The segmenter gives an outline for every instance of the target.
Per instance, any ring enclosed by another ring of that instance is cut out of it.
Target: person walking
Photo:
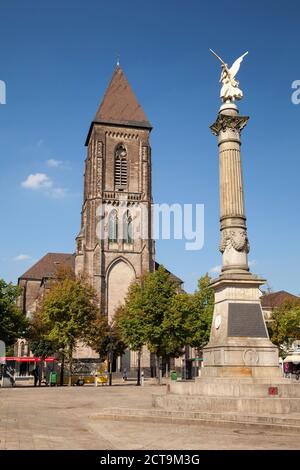
[[[123,381],[127,381],[128,375],[127,368],[124,368],[123,371]]]
[[[33,373],[34,381],[34,387],[36,387],[39,379],[39,371],[37,365],[33,370],[32,375]]]

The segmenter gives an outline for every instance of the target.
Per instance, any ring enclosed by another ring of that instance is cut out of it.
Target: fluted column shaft
[[[235,105],[231,103],[222,106],[216,121],[211,127],[212,132],[218,137],[219,155],[220,199],[220,227],[221,233],[220,250],[222,254],[222,272],[231,272],[235,273],[249,271],[247,255],[249,251],[249,244],[247,234],[245,210],[241,159],[240,152],[240,132],[247,123],[248,117],[238,116],[238,111]]]
[[[222,221],[229,217],[238,215],[245,218],[243,186],[240,153],[239,145],[234,142],[228,142],[220,142],[219,153],[220,186],[220,216]]]

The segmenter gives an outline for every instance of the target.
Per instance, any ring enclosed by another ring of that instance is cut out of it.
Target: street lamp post
[[[62,357],[61,363],[60,378],[60,386],[63,386],[64,384],[64,364],[65,358],[64,349],[62,348],[60,348],[59,351],[61,353]]]
[[[109,353],[109,386],[112,386],[112,370],[113,354],[111,350]]]
[[[140,386],[141,384],[141,350],[139,350],[137,356],[137,386]]]
[[[111,325],[107,325],[109,326],[109,338],[108,357],[108,366],[109,382],[109,386],[112,386],[112,371],[113,353],[112,334],[112,327]]]

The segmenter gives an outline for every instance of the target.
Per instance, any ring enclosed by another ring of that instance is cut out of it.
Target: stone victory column
[[[300,412],[300,385],[282,376],[278,358],[278,349],[270,341],[266,327],[260,302],[259,286],[266,282],[250,273],[247,256],[250,248],[247,234],[240,150],[240,135],[249,117],[239,115],[235,100],[241,99],[243,95],[235,78],[245,53],[230,68],[217,56],[222,64],[221,80],[222,84],[221,93],[222,104],[215,123],[211,127],[212,133],[218,137],[220,170],[220,227],[221,235],[220,250],[222,254],[222,270],[220,275],[210,283],[215,293],[215,303],[209,343],[203,349],[204,366],[201,370],[201,374],[194,382],[180,381],[168,384],[166,395],[155,396],[153,402],[154,407],[167,409],[170,415],[175,417],[177,411],[193,412],[189,416],[194,420],[200,419],[221,420],[245,423],[273,423],[273,414],[282,414],[277,420],[277,424],[286,424],[286,418]]]
[[[247,52],[237,59],[230,68],[223,61],[218,55],[211,51],[220,61],[222,65],[220,81],[222,85],[220,96],[223,102],[215,122],[210,128],[212,133],[218,137],[220,184],[220,229],[221,233],[220,250],[222,254],[222,268],[220,276],[211,282],[211,286],[215,292],[215,304],[209,344],[204,349],[204,363],[203,376],[230,376],[275,377],[281,375],[278,366],[278,349],[270,342],[261,307],[259,286],[266,282],[249,272],[248,255],[250,248],[247,233],[240,148],[241,144],[240,135],[249,118],[245,116],[240,116],[235,101],[241,99],[243,94],[235,77]]]

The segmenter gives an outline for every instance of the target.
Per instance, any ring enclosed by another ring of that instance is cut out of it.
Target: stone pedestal
[[[205,367],[203,371],[203,376],[220,377],[229,376],[236,377],[240,376],[267,377],[279,377],[281,372],[278,366],[278,349],[270,342],[261,307],[259,287],[264,281],[249,274],[243,275],[235,275],[223,274],[211,284],[215,291],[215,304],[209,344],[204,349],[204,361]]]

